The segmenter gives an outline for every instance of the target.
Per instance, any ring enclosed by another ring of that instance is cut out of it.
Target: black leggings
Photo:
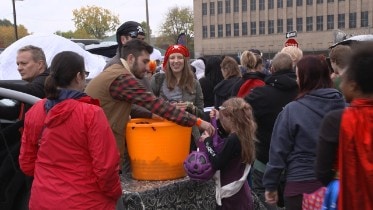
[[[285,205],[285,209],[288,210],[302,210],[302,205],[303,195],[298,195],[296,196],[284,197]]]

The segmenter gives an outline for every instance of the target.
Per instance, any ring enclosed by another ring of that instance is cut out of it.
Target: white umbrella
[[[50,65],[53,58],[57,53],[64,51],[73,51],[84,57],[86,71],[90,72],[89,77],[87,78],[92,78],[99,74],[103,69],[106,63],[104,58],[102,56],[93,54],[85,50],[77,44],[68,39],[57,35],[51,34],[36,34],[32,35],[29,35],[20,39],[12,44],[3,51],[0,55],[0,80],[20,80],[21,78],[17,70],[16,59],[18,49],[27,45],[33,45],[42,48],[45,54],[48,66]]]

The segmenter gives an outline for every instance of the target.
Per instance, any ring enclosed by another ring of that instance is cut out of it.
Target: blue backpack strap
[[[326,191],[322,208],[324,210],[337,210],[338,197],[339,189],[339,180],[333,180],[328,186]]]

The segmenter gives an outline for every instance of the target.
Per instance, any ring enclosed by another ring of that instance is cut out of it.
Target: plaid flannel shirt
[[[113,98],[117,100],[126,101],[144,107],[150,111],[166,119],[174,122],[180,125],[187,126],[191,127],[196,124],[197,118],[185,111],[176,108],[175,106],[170,104],[162,99],[155,97],[153,93],[146,90],[146,89],[143,85],[139,83],[137,79],[130,74],[123,74],[114,80],[110,87],[110,93]]]

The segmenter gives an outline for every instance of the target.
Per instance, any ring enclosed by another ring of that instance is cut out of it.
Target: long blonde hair
[[[241,157],[243,162],[251,164],[255,158],[255,148],[256,134],[257,126],[253,115],[252,108],[243,98],[234,97],[225,101],[222,105],[223,108],[219,112],[219,114],[226,118],[228,118],[231,123],[231,126],[234,127],[237,135],[241,144]]]

